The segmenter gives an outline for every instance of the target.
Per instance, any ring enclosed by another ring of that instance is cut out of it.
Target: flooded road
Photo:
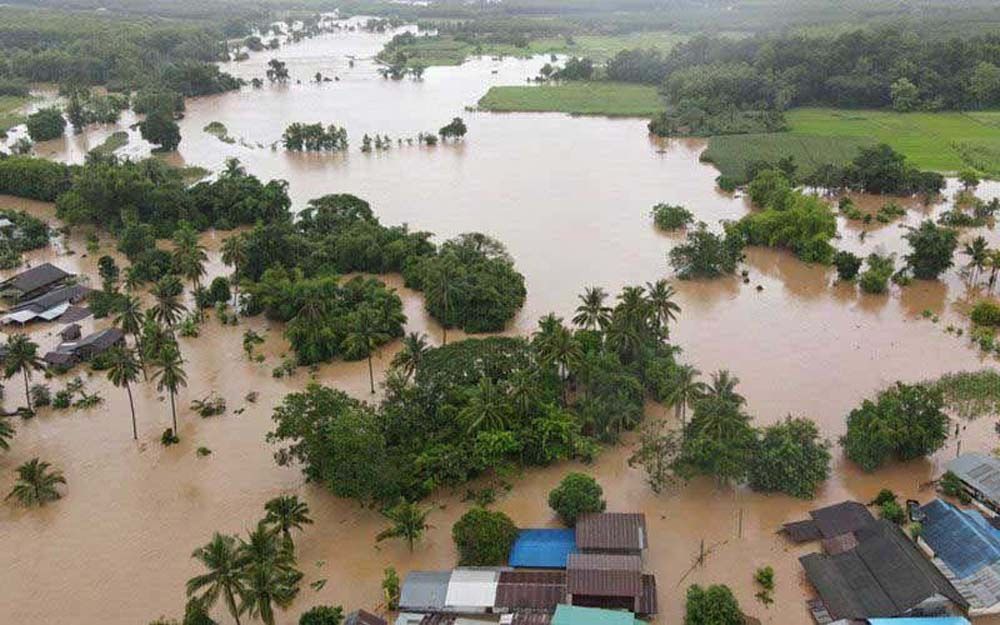
[[[383,81],[370,58],[390,35],[342,33],[305,41],[273,54],[288,64],[292,83],[189,101],[176,162],[216,169],[234,155],[259,177],[287,179],[296,209],[323,193],[353,193],[370,201],[382,221],[435,232],[439,241],[471,229],[503,240],[526,279],[528,301],[507,332],[527,334],[548,311],[569,318],[584,287],[598,284],[614,294],[623,286],[671,276],[665,253],[683,237],[656,232],[647,213],[655,202],[682,204],[713,226],[748,212],[746,200],[717,191],[714,168],[698,162],[702,141],[650,141],[643,120],[577,118],[554,114],[491,114],[465,111],[493,84],[520,84],[547,59],[473,60],[459,67],[430,68],[422,80]],[[299,470],[277,467],[265,438],[273,405],[311,379],[306,369],[282,380],[270,375],[288,349],[278,325],[256,317],[231,328],[209,320],[197,339],[181,339],[190,384],[178,396],[181,445],[164,449],[157,440],[170,421],[169,404],[148,384],[135,389],[141,442],[131,441],[126,395],[96,373],[84,380],[106,400],[91,411],[43,411],[32,421],[21,422],[10,452],[0,454],[0,493],[9,491],[14,467],[36,455],[63,469],[69,482],[64,499],[39,511],[0,506],[0,590],[10,622],[131,625],[182,613],[184,582],[198,570],[188,554],[217,531],[242,532],[261,518],[265,500],[295,491],[310,504],[315,522],[297,540],[300,566],[306,575],[300,596],[278,622],[291,625],[302,611],[318,603],[344,604],[346,609],[379,607],[382,569],[448,568],[456,561],[449,528],[467,507],[460,494],[438,493],[430,532],[411,555],[402,544],[373,542],[385,523],[377,513],[304,484]],[[701,372],[731,369],[759,425],[792,415],[813,417],[831,439],[843,434],[845,415],[864,398],[897,379],[909,382],[989,365],[966,340],[943,332],[946,325],[966,326],[958,310],[967,298],[965,280],[955,267],[938,283],[916,282],[887,296],[860,295],[852,285],[835,285],[833,270],[804,264],[782,251],[750,249],[747,260],[750,284],[731,278],[707,282],[675,282],[683,311],[672,338]],[[640,472],[627,467],[628,445],[608,450],[590,467],[565,465],[526,472],[497,506],[525,527],[556,524],[544,498],[567,471],[581,468],[601,481],[611,510],[642,510],[648,517],[651,547],[646,566],[659,577],[660,623],[680,623],[687,584],[730,583],[745,610],[768,624],[807,623],[806,590],[797,556],[809,550],[788,546],[774,532],[782,522],[800,518],[811,508],[846,498],[868,500],[886,486],[905,497],[931,497],[919,489],[955,451],[954,439],[936,457],[863,475],[834,452],[834,474],[813,503],[722,488],[702,479],[654,496]],[[288,124],[298,121],[346,126],[352,145],[347,154],[299,155],[269,148]],[[905,251],[900,222],[871,229],[862,242],[857,225],[840,220],[841,247],[861,253]],[[324,364],[313,377],[367,399],[367,366],[361,362]],[[470,131],[464,142],[428,148],[395,144],[395,140],[438,129],[456,115],[464,118]],[[75,162],[114,130],[104,128],[38,146],[39,153]],[[82,232],[67,241],[73,256],[46,251],[31,256],[96,278],[96,254],[85,254]],[[408,331],[426,331],[436,343],[441,334],[423,310],[421,298],[388,276],[403,295]],[[961,432],[963,450],[991,450],[998,445],[991,419],[980,419]],[[753,571],[766,564],[776,568],[775,605],[767,609],[754,599]],[[214,389],[229,402],[226,415],[202,420],[185,408]],[[240,335],[248,327],[267,333],[264,364],[247,362]],[[269,52],[223,68],[246,78],[262,76]],[[375,132],[393,137],[393,150],[371,154],[360,153],[361,135]],[[206,233],[211,276],[225,272],[216,251],[223,234]],[[30,327],[44,350],[55,345],[59,323]],[[53,220],[49,205],[0,197],[0,207],[20,206]],[[228,144],[201,130],[211,121],[223,122],[236,143]],[[912,225],[945,209],[914,207],[901,224]],[[16,407],[24,390],[12,379],[7,388],[6,408]],[[705,566],[689,571],[702,540],[709,554]],[[380,375],[398,346],[391,344],[376,361]],[[124,152],[139,155],[149,147],[134,139]],[[1000,187],[984,183],[979,195],[993,198]],[[317,71],[340,81],[308,83]],[[662,407],[649,405],[651,418],[665,417]],[[941,319],[935,324],[921,316],[926,309]],[[195,455],[201,445],[213,451],[207,458]],[[325,587],[315,592],[308,583],[324,579]],[[995,246],[1000,236],[983,231]]]

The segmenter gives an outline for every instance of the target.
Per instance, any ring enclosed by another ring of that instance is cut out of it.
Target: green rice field
[[[498,112],[558,112],[583,115],[597,115],[627,117],[651,117],[664,108],[663,101],[656,88],[650,86],[604,82],[570,82],[561,84],[492,87],[477,103],[480,109]]]

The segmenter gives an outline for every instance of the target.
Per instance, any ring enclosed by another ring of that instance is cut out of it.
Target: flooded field
[[[296,208],[325,193],[353,193],[370,201],[384,224],[406,223],[444,238],[475,229],[503,240],[527,281],[528,303],[507,331],[526,334],[550,311],[569,318],[584,287],[598,284],[610,291],[671,275],[665,254],[681,237],[656,233],[647,212],[655,202],[681,203],[710,225],[746,214],[749,204],[714,187],[715,169],[698,161],[701,141],[651,141],[642,120],[575,118],[554,114],[497,115],[466,111],[491,85],[524,83],[547,59],[473,60],[459,67],[430,68],[421,80],[383,81],[370,58],[389,36],[342,32],[306,41],[273,54],[288,64],[291,83],[188,101],[177,162],[215,169],[234,156],[258,177],[287,179]],[[311,378],[307,370],[277,381],[270,374],[288,348],[279,326],[256,317],[231,328],[209,320],[198,339],[181,339],[190,384],[178,396],[181,445],[163,449],[157,439],[170,420],[169,403],[148,384],[136,388],[140,442],[131,441],[127,397],[97,373],[85,380],[106,402],[89,411],[48,411],[19,426],[11,451],[0,456],[0,493],[9,491],[14,466],[38,455],[65,471],[67,497],[39,511],[0,506],[0,586],[9,622],[130,625],[182,613],[184,582],[198,570],[188,555],[215,531],[236,532],[253,526],[270,497],[295,491],[310,504],[315,521],[297,541],[304,582],[298,600],[278,621],[287,625],[318,602],[373,609],[380,605],[382,568],[448,568],[456,561],[449,528],[466,508],[459,493],[438,493],[431,531],[411,555],[402,544],[373,542],[384,523],[379,514],[305,484],[298,470],[277,467],[265,439],[273,406]],[[831,439],[843,434],[845,414],[862,400],[895,380],[916,381],[952,371],[992,366],[967,341],[943,332],[947,324],[967,325],[959,311],[970,296],[957,266],[935,283],[919,282],[885,296],[860,295],[852,285],[835,285],[833,270],[801,263],[787,253],[751,248],[747,261],[750,284],[731,278],[708,282],[676,282],[683,313],[672,334],[687,360],[704,372],[731,369],[759,425],[791,415],[812,417]],[[646,567],[658,576],[660,623],[680,623],[684,589],[691,583],[728,583],[747,612],[767,623],[807,623],[806,588],[797,557],[801,554],[774,534],[780,523],[802,517],[810,508],[848,498],[869,500],[883,487],[907,497],[930,497],[920,489],[957,450],[954,438],[936,457],[863,475],[834,451],[833,476],[812,503],[718,487],[702,479],[655,496],[627,464],[628,444],[607,451],[587,470],[604,486],[610,510],[643,510],[648,517],[651,547]],[[497,506],[523,526],[553,525],[556,521],[543,501],[571,464],[524,473]],[[300,155],[270,149],[286,126],[295,121],[345,125],[353,145],[346,155]],[[913,206],[902,222],[871,229],[862,241],[859,226],[840,220],[841,246],[857,253],[905,251],[902,228],[947,208]],[[387,134],[395,140],[438,128],[460,114],[470,129],[464,142],[428,148],[404,145],[375,155],[358,151],[363,133]],[[367,399],[367,366],[360,362],[322,365],[314,378]],[[75,162],[115,129],[108,127],[37,146],[41,154]],[[30,256],[96,278],[96,261],[78,233],[65,244],[75,255],[51,250]],[[436,342],[441,334],[423,310],[420,296],[388,277],[403,295],[408,331],[424,331]],[[992,420],[983,419],[962,430],[962,450],[991,450],[998,444]],[[768,609],[754,599],[753,570],[766,564],[776,568],[775,605]],[[185,408],[214,389],[229,402],[226,415],[203,420]],[[247,362],[240,335],[248,327],[267,332],[265,364]],[[223,68],[244,78],[263,75],[268,53]],[[206,233],[211,275],[224,273],[217,249],[224,234]],[[1,207],[21,207],[55,221],[49,205],[0,197]],[[29,327],[44,350],[56,345],[57,323]],[[201,130],[212,121],[222,122],[237,141],[230,145]],[[23,395],[20,384],[10,380],[5,407],[14,409]],[[381,374],[398,345],[383,349],[376,363]],[[709,554],[705,566],[691,569],[702,540]],[[124,153],[140,155],[147,147],[134,136]],[[1000,195],[1000,185],[983,184],[980,196]],[[340,81],[308,83],[317,71]],[[984,234],[997,246],[1000,236],[986,229],[962,235]],[[650,418],[668,417],[662,407],[649,405]],[[921,316],[926,309],[941,319],[935,324]],[[201,445],[213,451],[203,459],[194,452]],[[251,390],[260,394],[255,404],[243,399]],[[319,592],[308,584],[328,580]]]

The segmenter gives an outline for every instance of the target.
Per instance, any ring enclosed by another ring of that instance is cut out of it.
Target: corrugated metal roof
[[[955,474],[962,480],[981,493],[991,501],[1000,503],[1000,460],[992,456],[978,453],[966,453],[948,462],[947,469]]]
[[[575,531],[571,529],[525,529],[520,531],[511,549],[509,565],[513,567],[534,568],[565,568],[568,556],[576,551]]]
[[[962,578],[969,576],[981,568],[1000,561],[1000,531],[991,526],[978,511],[961,510],[945,502],[935,499],[921,508],[925,515],[921,537],[931,548],[937,557],[945,561],[957,577]]]
[[[468,611],[492,608],[495,603],[500,572],[499,569],[476,568],[459,568],[452,571],[448,584],[445,605],[450,608],[460,608]]]
[[[581,595],[625,597],[638,597],[642,595],[642,586],[641,557],[631,555],[583,554],[570,554],[567,565],[567,592],[574,595]]]
[[[412,571],[406,577],[401,588],[399,605],[401,612],[419,612],[440,610],[445,607],[449,582],[451,575],[450,571],[439,572],[435,571]]]
[[[830,538],[847,533],[851,533],[873,525],[876,521],[868,509],[863,504],[853,501],[845,501],[840,503],[811,511],[810,515],[816,524],[823,538]]]
[[[364,610],[358,610],[347,615],[344,622],[345,625],[387,625],[387,621],[384,619],[376,615]]]
[[[13,288],[22,293],[30,293],[66,278],[72,275],[49,263],[44,263],[17,274],[0,284],[0,289]]]
[[[654,615],[658,613],[657,594],[655,576],[650,574],[644,574],[642,577],[642,585],[643,591],[639,603],[639,608],[638,613],[642,615]]]
[[[562,571],[535,571],[517,570],[501,572],[497,589],[496,607],[514,611],[519,610],[534,610],[551,611],[566,598],[566,573]]]
[[[645,519],[644,513],[594,513],[582,516],[577,520],[576,529],[576,542],[578,550],[586,550],[641,551],[647,547],[647,539]]]
[[[927,617],[905,618],[884,618],[868,619],[869,625],[970,625],[969,620],[963,617],[953,616],[947,617]]]

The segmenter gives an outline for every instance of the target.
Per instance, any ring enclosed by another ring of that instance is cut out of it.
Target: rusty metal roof
[[[641,513],[594,513],[582,516],[577,520],[576,529],[576,538],[577,548],[581,550],[608,550],[641,551],[647,547],[645,516]]]
[[[641,557],[632,555],[585,554],[570,554],[567,565],[567,592],[574,595],[618,596],[635,597],[641,596],[643,591]]]
[[[556,605],[565,601],[566,595],[566,573],[562,571],[537,571],[515,570],[513,571],[502,571],[498,582],[495,607],[513,610],[524,610],[553,611]]]
[[[655,615],[658,609],[657,600],[656,583],[655,576],[650,574],[644,574],[642,577],[642,594],[640,598],[638,614],[643,615]]]

